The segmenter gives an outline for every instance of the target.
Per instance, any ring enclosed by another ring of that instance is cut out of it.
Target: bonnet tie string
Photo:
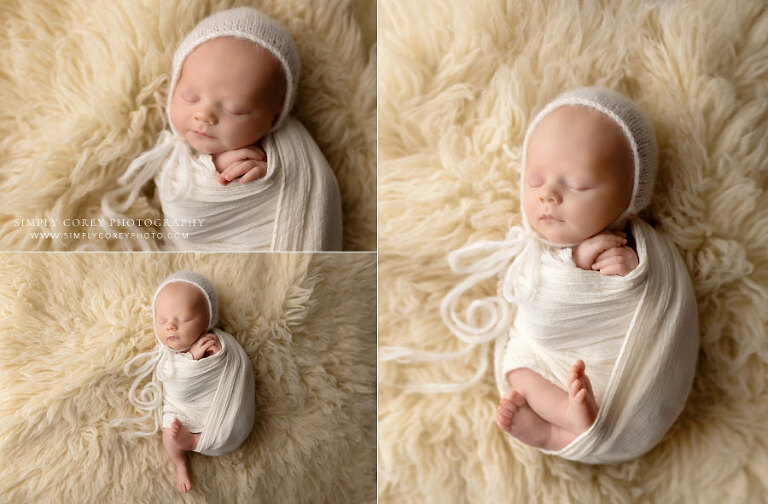
[[[485,345],[505,333],[511,323],[509,303],[523,303],[534,295],[539,268],[540,241],[532,231],[517,226],[509,230],[504,241],[481,241],[451,252],[448,256],[449,267],[456,273],[469,275],[449,292],[441,303],[440,311],[443,321],[455,336],[466,344],[461,350],[454,352],[426,352],[403,347],[382,347],[378,355],[382,361],[394,360],[402,363],[421,362],[451,361],[469,354],[477,345]],[[433,393],[438,392],[457,392],[468,388],[481,379],[488,366],[487,355],[483,355],[477,373],[469,381],[462,383],[403,385],[407,392]],[[481,282],[502,273],[506,267],[506,273],[498,288],[498,295],[470,301],[463,318],[459,312],[458,303],[465,293]]]
[[[188,189],[189,183],[188,174],[192,167],[190,157],[187,152],[190,148],[181,136],[175,134],[168,130],[164,130],[160,135],[154,147],[133,160],[118,181],[119,187],[105,194],[101,202],[101,209],[104,216],[111,220],[127,220],[128,218],[124,213],[133,205],[142,187],[158,173],[167,160],[184,165],[182,171],[186,176],[182,179],[176,192],[171,198],[175,200],[183,196]],[[143,234],[137,226],[123,226],[134,233],[142,250],[153,250],[157,247],[151,242],[143,238]],[[102,226],[105,232],[114,233],[115,229],[106,221]],[[125,196],[123,202],[118,200]]]
[[[173,354],[187,351],[190,347],[176,351],[158,343],[152,350],[136,355],[127,362],[123,368],[123,372],[130,377],[135,377],[129,391],[129,402],[137,409],[146,413],[140,417],[119,419],[109,422],[112,427],[127,424],[137,424],[152,419],[154,428],[150,431],[142,431],[136,430],[123,433],[124,437],[145,437],[154,435],[160,429],[163,390],[158,381],[174,374],[175,370],[173,359]],[[139,390],[140,383],[150,374],[153,378]],[[143,364],[132,370],[133,365],[143,360]]]

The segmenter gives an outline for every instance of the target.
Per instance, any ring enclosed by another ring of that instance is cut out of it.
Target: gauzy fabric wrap
[[[691,388],[699,345],[698,321],[694,293],[684,264],[673,244],[640,219],[632,219],[631,226],[639,260],[639,266],[625,277],[601,275],[597,272],[581,270],[574,265],[566,248],[557,249],[544,244],[521,228],[513,228],[505,241],[476,243],[452,253],[448,258],[454,270],[470,275],[443,300],[442,317],[456,335],[468,344],[463,350],[450,354],[433,354],[398,348],[384,349],[380,358],[404,361],[445,360],[469,353],[473,348],[495,341],[495,365],[497,385],[502,395],[507,392],[506,373],[514,368],[527,367],[565,389],[568,372],[577,359],[583,359],[597,397],[599,412],[593,425],[560,451],[550,453],[584,463],[613,463],[636,458],[655,446],[681,412]],[[501,276],[498,295],[492,298],[472,301],[462,318],[459,308],[459,298],[481,280]],[[437,392],[463,390],[481,378],[488,364],[483,361],[477,374],[465,384],[429,384],[407,387],[408,391]],[[517,305],[513,327],[509,329],[512,320],[511,301]]]
[[[168,358],[173,360],[172,365],[158,366],[158,377],[163,387],[163,428],[170,427],[173,418],[178,418],[191,433],[202,433],[195,451],[208,455],[219,455],[231,452],[241,445],[251,432],[255,415],[254,382],[250,361],[242,348],[230,334],[218,329],[213,329],[223,348],[214,355],[195,360],[174,352]]]
[[[195,152],[178,134],[164,131],[153,149],[136,158],[118,181],[121,187],[106,194],[102,201],[102,212],[109,219],[123,219],[141,189],[150,179],[154,178],[165,218],[178,224],[171,231],[188,235],[186,239],[177,237],[167,242],[169,248],[180,250],[244,250],[302,251],[341,250],[342,233],[341,204],[336,180],[319,148],[304,127],[295,118],[287,117],[279,128],[264,138],[263,146],[267,156],[267,173],[263,178],[243,184],[235,181],[225,186],[219,184],[211,156]],[[142,230],[128,226],[129,231],[137,233],[139,246],[144,250],[156,249],[155,243],[141,237]],[[118,204],[118,199],[126,195],[126,199]],[[105,226],[105,231],[114,231],[111,227]]]

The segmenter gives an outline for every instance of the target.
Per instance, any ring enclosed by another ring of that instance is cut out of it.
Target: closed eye
[[[241,109],[230,109],[224,108],[224,111],[228,114],[234,116],[242,115],[246,115],[250,113],[250,111]]]
[[[585,191],[593,188],[594,184],[588,180],[578,179],[569,179],[571,180],[566,179],[565,182],[569,189],[578,192]]]
[[[180,93],[180,96],[185,102],[190,103],[196,103],[200,100],[199,96],[192,94],[184,93]]]

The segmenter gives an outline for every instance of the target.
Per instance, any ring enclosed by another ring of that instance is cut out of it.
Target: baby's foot
[[[567,428],[575,434],[579,434],[585,431],[594,423],[598,410],[598,406],[589,379],[584,372],[585,370],[585,365],[583,361],[579,359],[572,367],[568,383],[568,401],[566,413],[566,417],[568,424]]]
[[[196,448],[198,437],[190,433],[186,427],[185,428],[178,419],[174,418],[170,427],[171,435],[172,438],[179,448],[185,451],[190,451]]]
[[[545,421],[535,412],[531,409],[526,400],[519,392],[512,390],[509,395],[501,400],[497,413],[497,425],[504,431],[526,444],[548,450],[560,450],[570,442],[574,436],[570,433]]]
[[[182,462],[184,463],[174,464],[174,468],[176,484],[177,489],[180,493],[184,493],[188,492],[191,488],[191,483],[186,462]]]
[[[521,407],[527,406],[527,402],[524,397],[515,390],[512,390],[507,397],[502,398],[499,406],[497,410],[496,424],[505,432],[512,434],[513,426],[518,427],[521,422],[517,417]]]

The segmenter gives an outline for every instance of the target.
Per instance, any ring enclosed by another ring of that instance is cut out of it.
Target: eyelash
[[[225,113],[231,116],[240,116],[249,114],[249,111],[230,111],[225,108],[221,108]],[[200,98],[197,96],[193,96],[190,98],[184,96],[180,94],[179,96],[187,103],[193,104],[198,102]]]
[[[566,183],[566,187],[571,190],[573,191],[582,192],[590,189],[592,188],[588,186],[586,187],[580,187],[569,184]],[[545,184],[542,182],[540,183],[539,184],[537,180],[536,183],[528,181],[528,187],[537,188],[541,187]]]
[[[190,322],[195,319],[194,318],[193,316],[192,318],[179,320],[179,322],[184,323]],[[165,324],[168,320],[165,318],[159,318],[158,321],[158,323],[163,324]]]

